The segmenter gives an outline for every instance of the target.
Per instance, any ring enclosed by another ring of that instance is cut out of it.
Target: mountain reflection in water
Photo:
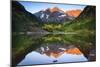
[[[42,64],[57,63],[72,62],[77,62],[88,61],[84,56],[82,52],[76,47],[72,45],[68,46],[56,45],[52,44],[54,45],[42,46],[34,51],[31,52],[26,55],[25,59],[24,59],[17,65],[27,65],[38,64]]]

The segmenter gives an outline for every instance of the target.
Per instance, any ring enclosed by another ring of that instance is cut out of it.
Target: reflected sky
[[[46,53],[44,53],[42,54],[38,52],[34,51],[30,52],[30,53],[26,55],[25,59],[21,61],[18,65],[26,65],[39,64],[44,64],[53,63],[57,63],[70,62],[77,62],[88,61],[81,52],[81,54],[76,54],[63,52],[59,57],[52,57],[55,56],[51,54],[49,57]],[[75,51],[74,49],[73,51]],[[51,53],[52,53],[52,52],[51,51]],[[55,61],[57,62],[54,62]]]

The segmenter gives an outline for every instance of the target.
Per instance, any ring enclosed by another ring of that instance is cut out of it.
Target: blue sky
[[[26,10],[32,13],[39,12],[37,11],[43,10],[49,8],[57,7],[63,10],[69,10],[80,9],[82,10],[87,6],[83,5],[77,5],[63,4],[58,4],[44,3],[32,2],[24,1],[19,2],[24,6]]]

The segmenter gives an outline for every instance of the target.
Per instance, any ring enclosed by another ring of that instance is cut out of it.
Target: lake
[[[19,39],[19,41],[21,37],[22,38],[20,42],[24,50],[23,51],[28,53],[24,53],[21,55],[25,55],[24,56],[17,65],[30,65],[45,64],[60,63],[78,62],[84,62],[88,61],[88,59],[84,53],[84,48],[87,49],[89,49],[92,45],[90,44],[93,44],[89,42],[89,43],[82,39],[82,37],[80,37],[76,34],[50,34],[46,35],[42,35],[44,36],[38,35],[20,35]],[[32,48],[29,48],[25,49],[26,46],[23,46],[23,44],[26,45],[24,44],[28,45],[32,44],[31,47]],[[18,34],[17,38],[19,36]],[[22,51],[18,52],[21,53],[21,52]],[[27,51],[28,50],[30,51]]]

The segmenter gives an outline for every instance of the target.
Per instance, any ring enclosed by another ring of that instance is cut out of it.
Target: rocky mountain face
[[[39,18],[40,21],[45,23],[46,22],[52,22],[55,23],[53,22],[62,23],[65,21],[69,21],[72,20],[77,16],[72,16],[71,14],[71,16],[66,13],[62,10],[57,7],[53,7],[55,8],[49,8],[45,10],[42,10],[34,14],[35,15]]]
[[[66,15],[67,14],[70,16],[74,17],[78,17],[80,14],[82,10],[76,9],[78,10],[72,10],[66,11]]]

